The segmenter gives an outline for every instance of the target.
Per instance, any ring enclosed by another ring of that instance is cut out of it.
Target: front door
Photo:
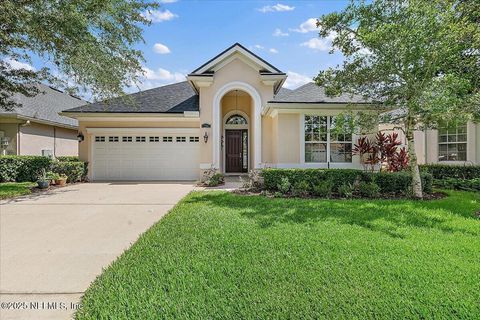
[[[233,173],[246,172],[248,167],[247,148],[248,145],[247,140],[247,130],[226,130],[225,146],[226,170],[227,173]]]

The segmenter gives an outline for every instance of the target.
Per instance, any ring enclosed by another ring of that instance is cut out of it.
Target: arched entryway
[[[224,147],[223,148],[223,160],[225,171],[225,173],[243,173],[248,172],[250,166],[250,140],[249,127],[250,123],[248,114],[240,110],[233,110],[226,113],[224,117],[223,126],[224,127],[223,134]]]
[[[212,127],[213,141],[219,145],[213,145],[213,162],[215,167],[226,173],[241,173],[261,166],[261,99],[257,90],[250,85],[242,82],[233,82],[225,85],[219,89],[214,97]],[[232,159],[237,153],[236,158],[243,161],[237,162],[233,161],[227,166],[228,158]],[[229,144],[227,147],[227,137]],[[234,147],[238,143],[242,144]]]

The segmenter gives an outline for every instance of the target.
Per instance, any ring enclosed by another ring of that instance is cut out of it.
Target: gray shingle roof
[[[186,80],[184,81],[131,94],[121,97],[85,105],[63,111],[65,112],[82,112],[115,113],[182,113],[185,111],[199,111],[199,101],[198,96]]]
[[[286,89],[282,89],[274,98],[271,102],[278,103],[368,103],[360,96],[352,96],[348,94],[343,94],[337,97],[328,97],[325,93],[324,88],[318,86],[314,83],[310,82],[294,90],[284,91]]]
[[[52,88],[43,84],[35,84],[38,88],[40,92],[35,97],[27,97],[21,94],[16,94],[11,98],[22,106],[8,112],[2,112],[5,114],[17,114],[21,116],[57,123],[63,125],[74,126],[78,126],[78,121],[64,116],[60,116],[58,113],[67,108],[77,107],[83,105],[88,102],[72,96],[68,94]]]

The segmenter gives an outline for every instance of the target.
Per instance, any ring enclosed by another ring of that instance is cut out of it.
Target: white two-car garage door
[[[92,152],[91,156],[92,164],[92,180],[197,180],[199,172],[199,148],[200,142],[198,129],[159,129],[150,131],[129,129],[115,131],[107,129],[102,130],[98,128],[92,135]]]

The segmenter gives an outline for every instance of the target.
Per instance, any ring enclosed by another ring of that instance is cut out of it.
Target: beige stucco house
[[[215,168],[225,174],[238,174],[254,168],[270,167],[285,168],[362,168],[358,157],[352,155],[352,146],[357,136],[332,130],[336,125],[336,115],[344,111],[348,103],[355,102],[356,110],[368,109],[368,104],[358,97],[344,96],[328,98],[322,89],[311,82],[295,90],[289,90],[282,87],[286,78],[285,73],[237,43],[228,48],[187,75],[187,81],[139,92],[125,97],[65,110],[62,114],[78,120],[80,133],[83,138],[79,145],[79,155],[81,159],[89,162],[89,179],[94,180],[197,180],[205,169]]]
[[[41,84],[35,84],[40,92],[35,97],[27,97],[21,94],[17,94],[11,98],[21,105],[13,110],[8,112],[0,110],[0,132],[1,154],[14,155],[38,155],[71,156],[78,155],[78,143],[77,139],[78,129],[78,124],[77,120],[67,117],[59,115],[59,112],[67,108],[72,108],[86,104],[86,101],[45,85]]]

